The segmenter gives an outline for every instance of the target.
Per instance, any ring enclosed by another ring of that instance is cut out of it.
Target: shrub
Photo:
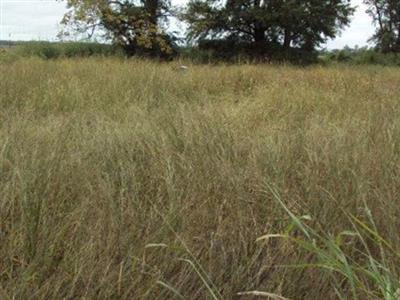
[[[96,43],[74,42],[53,43],[49,42],[27,42],[16,45],[16,53],[21,56],[26,57],[32,57],[30,56],[40,57],[46,59],[52,59],[62,57],[67,57],[69,58],[76,57],[105,56],[122,55],[122,50],[117,47],[112,45]]]
[[[367,65],[371,64],[375,65],[394,66],[400,66],[400,56],[395,53],[385,53],[379,52],[374,49],[366,48],[357,48],[353,49],[346,47],[341,50],[334,50],[329,52],[322,55],[321,61],[328,63],[344,63],[358,65]]]

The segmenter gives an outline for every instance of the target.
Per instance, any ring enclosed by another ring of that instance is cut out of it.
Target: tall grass
[[[244,65],[238,66],[191,66],[187,72],[179,72],[178,63],[159,64],[145,61],[97,58],[49,61],[26,58],[0,65],[0,299],[255,299],[260,296],[281,299],[397,299],[399,286],[400,212],[399,200],[400,188],[400,71],[394,68],[372,67],[320,67],[304,68]]]

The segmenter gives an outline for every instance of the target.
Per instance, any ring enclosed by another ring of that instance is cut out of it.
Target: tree
[[[336,37],[341,30],[350,23],[350,17],[354,11],[349,0],[229,0],[225,1],[217,0],[191,0],[182,18],[189,24],[189,39],[199,41],[206,39],[233,40],[247,43],[252,49],[254,53],[265,53],[274,49],[279,50],[301,49],[310,52],[330,38]]]
[[[368,9],[367,11],[373,19],[373,21],[377,28],[375,33],[371,40],[375,42],[378,49],[385,53],[390,52],[400,52],[400,0],[364,0],[364,3],[368,5]]]
[[[111,40],[122,47],[128,55],[136,55],[134,54],[153,56],[168,56],[173,53],[174,43],[173,36],[167,34],[163,26],[169,16],[170,4],[168,0],[66,0],[70,11],[64,16],[63,23],[67,25],[71,25],[75,31],[87,33],[91,36],[97,28],[104,33],[104,37]]]

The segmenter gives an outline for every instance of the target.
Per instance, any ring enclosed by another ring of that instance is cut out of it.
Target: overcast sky
[[[55,40],[56,36],[60,29],[59,23],[66,10],[65,3],[61,3],[54,0],[0,0],[0,40]],[[357,45],[362,46],[366,45],[368,39],[372,34],[374,30],[371,24],[371,20],[365,12],[366,9],[361,0],[352,0],[353,5],[357,5],[358,8],[350,27],[345,30],[340,37],[328,42],[327,48],[340,48],[346,45],[353,46]],[[175,5],[184,3],[187,0],[171,0]]]

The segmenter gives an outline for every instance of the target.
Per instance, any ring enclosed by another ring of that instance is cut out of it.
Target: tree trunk
[[[159,4],[159,0],[146,0],[145,3],[145,10],[148,15],[149,19],[149,21],[152,25],[157,26],[158,20],[158,14]]]
[[[254,33],[254,48],[253,50],[255,55],[261,55],[265,54],[266,49],[265,40],[265,29],[260,26],[255,26]]]
[[[398,53],[400,53],[400,16],[398,16],[399,20],[398,19],[396,26],[397,24],[397,30],[396,43],[396,47],[395,51]],[[399,13],[400,15],[400,10]]]
[[[254,33],[255,51],[259,54],[260,54],[264,53],[265,49],[265,28],[264,24],[260,21],[259,20],[255,20],[254,25]],[[254,3],[254,8],[259,9],[261,2],[260,0],[255,0]]]
[[[257,29],[257,25],[254,31],[254,39],[256,44],[258,45],[262,45],[265,41],[265,33],[264,29],[260,27],[258,28]]]
[[[284,42],[283,46],[285,50],[289,50],[291,45],[291,32],[287,29],[285,29],[284,36]]]

